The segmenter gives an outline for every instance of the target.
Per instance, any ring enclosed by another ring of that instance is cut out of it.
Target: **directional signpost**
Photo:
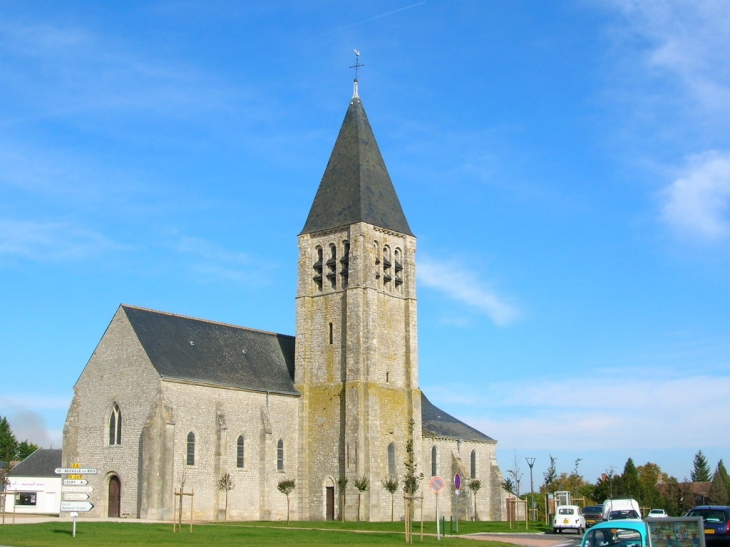
[[[76,536],[76,520],[79,512],[87,512],[94,508],[94,504],[88,501],[89,495],[93,490],[93,486],[88,486],[88,481],[84,479],[84,475],[96,475],[98,471],[96,468],[82,468],[80,464],[72,464],[71,468],[56,468],[55,473],[61,475],[68,475],[63,481],[62,492],[63,499],[60,507],[61,512],[69,512],[73,520],[73,528],[72,537]]]

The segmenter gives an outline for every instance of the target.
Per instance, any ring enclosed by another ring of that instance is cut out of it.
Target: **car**
[[[589,529],[585,534],[581,543],[581,547],[651,547],[650,536],[647,523],[639,519],[617,521],[605,521],[598,523]]]
[[[556,533],[562,533],[563,530],[572,529],[576,531],[576,533],[581,534],[586,530],[586,523],[580,507],[575,505],[558,505],[555,510],[555,514],[553,518],[553,531]]]
[[[593,505],[589,506],[586,506],[582,511],[586,524],[586,529],[594,525],[603,520],[602,513],[602,505]]]
[[[705,539],[706,543],[716,543],[721,542],[726,543],[730,543],[730,506],[712,505],[704,505],[692,508],[687,514],[688,517],[702,517],[703,521]]]
[[[615,510],[610,512],[607,520],[613,520],[636,519],[641,519],[640,515],[633,509],[623,509],[621,510]]]
[[[668,517],[668,515],[664,509],[651,509],[648,514],[647,517],[656,518],[663,518]]]

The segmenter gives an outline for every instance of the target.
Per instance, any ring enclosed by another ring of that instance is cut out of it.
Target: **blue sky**
[[[361,51],[360,94],[418,245],[420,386],[435,404],[500,441],[498,455],[503,472],[534,455],[534,483],[540,484],[551,453],[567,473],[581,457],[580,470],[591,482],[611,466],[620,472],[628,456],[638,465],[651,461],[679,479],[689,475],[694,454],[701,448],[714,468],[720,458],[730,459],[730,165],[730,3],[723,0],[407,1],[232,2],[218,1],[38,2],[0,1],[0,258],[0,408],[19,438],[57,447],[74,384],[120,303],[294,335],[297,241],[352,94],[354,47]]]

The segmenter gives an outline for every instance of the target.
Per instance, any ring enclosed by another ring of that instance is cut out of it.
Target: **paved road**
[[[506,533],[500,534],[489,534],[485,533],[462,536],[477,540],[483,540],[498,541],[515,544],[524,547],[579,547],[583,535],[581,534],[567,532],[562,534],[555,534],[551,533],[541,534],[533,534],[529,533],[517,534],[510,534]]]

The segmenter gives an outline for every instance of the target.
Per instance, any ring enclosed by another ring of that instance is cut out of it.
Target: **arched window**
[[[193,432],[189,432],[187,436],[186,464],[189,466],[195,466],[195,435]]]
[[[392,441],[388,446],[388,472],[390,476],[395,477],[397,476],[396,459],[395,449],[395,445]]]
[[[236,464],[237,468],[244,468],[244,438],[242,435],[237,438],[236,460]]]
[[[109,422],[109,445],[121,445],[122,419],[120,408],[116,402],[115,402],[112,409]]]
[[[476,476],[476,459],[477,453],[476,455],[476,450],[472,450],[470,458],[470,478],[475,480]]]
[[[277,446],[277,471],[284,471],[284,444],[282,439],[279,439]]]
[[[436,445],[433,445],[431,451],[431,476],[435,476],[438,474],[437,471],[437,449]]]

